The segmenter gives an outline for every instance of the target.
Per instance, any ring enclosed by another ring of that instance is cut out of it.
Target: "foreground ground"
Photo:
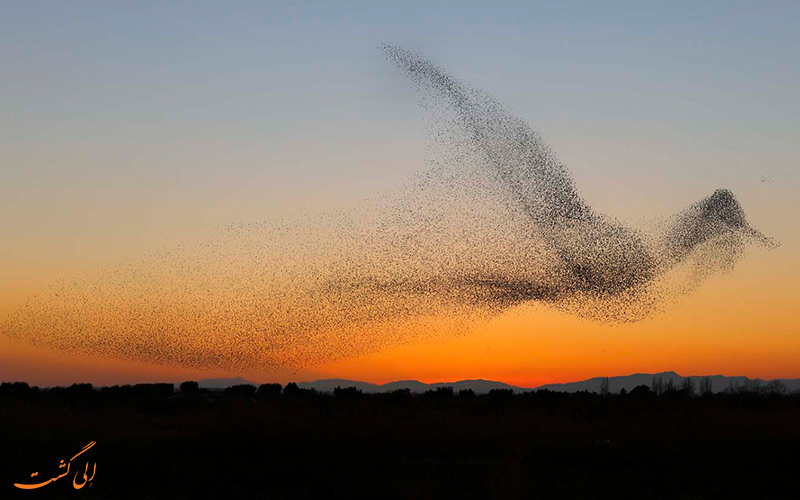
[[[266,498],[272,499],[371,498],[400,498],[683,499],[741,498],[756,499],[800,499],[800,396],[745,393],[695,397],[676,391],[658,396],[643,390],[625,396],[542,392],[514,395],[500,391],[484,397],[443,391],[418,396],[400,392],[369,397],[349,390],[325,396],[300,390],[276,392],[275,387],[241,388],[226,393],[201,391],[187,385],[184,392],[157,385],[98,390],[85,386],[46,391],[5,384],[0,392],[0,498]],[[12,483],[33,483],[60,475],[59,460],[67,460],[91,441],[98,443],[70,464],[72,473],[37,489],[20,490]],[[96,464],[96,476],[84,488],[82,474]]]

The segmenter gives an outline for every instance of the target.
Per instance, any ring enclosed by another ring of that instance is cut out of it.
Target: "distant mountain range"
[[[342,379],[328,379],[297,383],[300,388],[314,389],[320,392],[333,392],[336,387],[354,387],[365,393],[389,392],[400,389],[408,389],[413,393],[420,393],[442,387],[452,387],[455,392],[465,389],[471,389],[477,394],[484,394],[493,389],[510,389],[517,392],[545,389],[564,392],[574,392],[581,391],[600,392],[603,376],[575,382],[556,384],[548,384],[533,388],[525,388],[494,381],[480,379],[449,382],[440,382],[428,384],[414,380],[396,381],[380,385],[365,382]],[[683,377],[674,371],[651,374],[635,374],[624,376],[608,377],[610,393],[618,393],[624,388],[627,392],[640,385],[650,386],[655,378],[660,378],[666,386],[671,380],[675,387],[679,388],[687,377]],[[765,385],[772,380],[755,379],[739,376],[710,375],[709,377],[713,392],[721,392],[732,386],[742,386],[749,382],[756,382]],[[223,389],[230,386],[242,384],[259,385],[256,383],[238,377],[234,378],[217,378],[198,381],[200,387],[211,389]],[[787,390],[792,391],[800,390],[800,379],[773,379],[783,383]],[[695,387],[699,387],[701,380],[706,376],[689,376]]]
[[[389,392],[402,389],[408,389],[413,393],[419,393],[443,387],[452,387],[455,392],[465,389],[471,389],[477,394],[487,393],[493,389],[509,389],[519,392],[525,391],[529,389],[512,386],[504,383],[480,379],[472,380],[464,380],[453,382],[442,382],[427,384],[414,380],[396,381],[381,385],[338,379],[328,379],[311,382],[298,383],[300,388],[312,388],[322,392],[331,392],[337,387],[355,387],[365,393]]]
[[[700,381],[706,377],[710,379],[712,392],[721,392],[728,389],[731,385],[741,387],[748,382],[755,382],[765,385],[772,380],[781,381],[789,391],[800,390],[800,379],[773,379],[769,380],[759,379],[753,379],[743,376],[731,376],[717,375],[684,377],[673,371],[652,374],[635,374],[623,376],[608,377],[609,383],[609,393],[619,393],[624,388],[627,392],[639,385],[651,386],[654,378],[660,378],[666,386],[670,380],[676,388],[680,388],[687,377],[693,382],[695,388],[699,387]],[[603,377],[596,377],[590,379],[569,383],[544,385],[535,389],[549,389],[554,391],[573,392],[585,390],[592,392],[599,392]]]

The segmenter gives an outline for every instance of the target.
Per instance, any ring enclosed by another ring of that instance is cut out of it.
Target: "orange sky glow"
[[[513,309],[470,332],[453,339],[418,342],[386,348],[370,354],[320,365],[285,371],[272,370],[236,372],[185,369],[56,352],[34,348],[2,339],[0,355],[0,378],[7,380],[23,379],[43,386],[85,381],[99,385],[237,376],[256,382],[277,381],[283,383],[324,378],[343,378],[379,383],[407,379],[435,382],[475,378],[491,379],[525,387],[602,376],[673,370],[683,375],[729,374],[765,378],[799,378],[798,360],[800,356],[800,316],[795,312],[800,294],[800,277],[787,272],[778,259],[765,259],[755,255],[746,259],[735,273],[714,278],[676,306],[649,320],[628,324],[607,325],[579,319],[541,305],[527,304]]]

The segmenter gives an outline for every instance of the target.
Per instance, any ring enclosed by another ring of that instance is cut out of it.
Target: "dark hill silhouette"
[[[500,385],[487,381],[466,381],[449,384],[399,383],[429,390],[412,394],[410,389],[369,395],[350,385],[327,394],[292,382],[281,389],[281,384],[234,384],[225,390],[200,389],[200,384],[185,380],[177,392],[172,384],[141,384],[96,388],[86,383],[54,388],[40,388],[21,382],[0,385],[0,499],[37,497],[12,485],[30,483],[32,473],[44,465],[41,475],[44,481],[60,473],[56,467],[61,456],[69,457],[92,439],[98,472],[88,495],[100,499],[181,498],[368,499],[440,498],[475,499],[537,498],[579,499],[594,498],[673,500],[687,498],[797,499],[796,458],[800,452],[800,393],[788,394],[777,385],[761,387],[747,379],[735,390],[712,394],[681,390],[674,372],[616,377],[625,383],[649,378],[656,390],[643,383],[623,395],[548,390],[518,392],[500,387],[480,395],[469,389],[453,390],[471,384],[478,389]],[[79,461],[71,477],[47,486],[46,498],[74,497],[74,479],[84,468]],[[610,378],[582,382],[600,384],[605,393]],[[347,386],[349,381],[336,379],[327,385]]]

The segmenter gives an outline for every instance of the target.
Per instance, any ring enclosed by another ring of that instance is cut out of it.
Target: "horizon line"
[[[683,375],[673,370],[657,372],[638,372],[622,375],[601,375],[564,382],[551,382],[532,387],[521,386],[498,380],[482,378],[469,378],[454,380],[446,380],[431,382],[426,382],[416,379],[399,379],[381,383],[372,382],[361,380],[335,377],[310,380],[292,380],[280,385],[284,387],[290,383],[301,384],[313,384],[331,381],[339,381],[370,385],[378,387],[405,382],[416,383],[431,386],[453,384],[468,382],[487,382],[501,384],[518,389],[533,391],[550,386],[557,386],[575,384],[600,379],[610,379],[638,376],[655,376],[673,374],[681,379],[692,378],[712,378],[717,377],[746,379],[751,381],[800,380],[800,374],[796,377],[752,378],[746,375],[726,375],[721,373],[701,375]],[[12,383],[27,383],[30,387],[49,388],[69,387],[73,385],[88,384],[98,388],[142,384],[171,384],[177,386],[184,382],[225,381],[231,381],[240,380],[242,384],[258,385],[281,383],[276,381],[269,381],[257,382],[237,375],[228,377],[210,377],[198,379],[184,379],[172,381],[167,380],[146,382],[142,381],[111,384],[96,384],[89,382],[74,382],[65,384],[39,385],[30,384],[23,380],[0,380],[1,384]]]

